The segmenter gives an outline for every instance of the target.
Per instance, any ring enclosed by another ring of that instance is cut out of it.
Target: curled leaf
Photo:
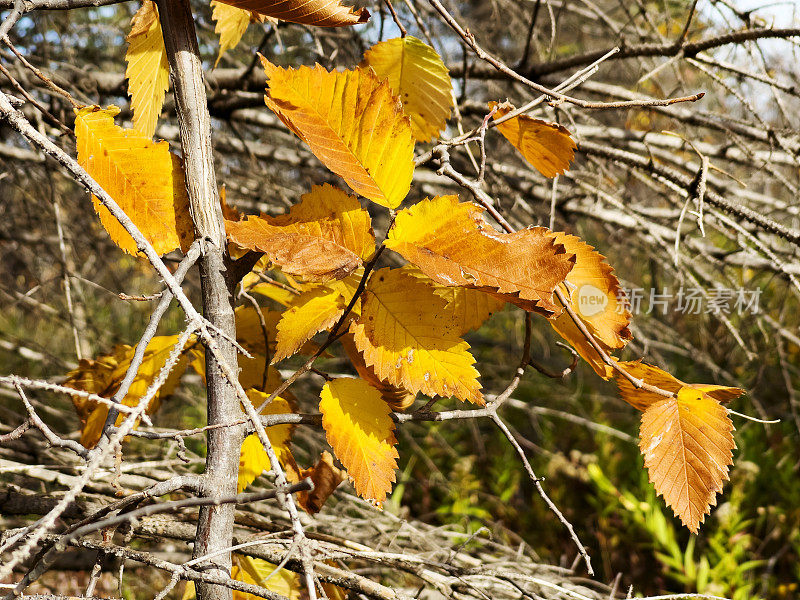
[[[340,0],[219,0],[225,3],[238,8],[247,10],[288,22],[324,27],[338,27],[358,24],[367,22],[371,14],[366,9],[344,6]]]
[[[570,162],[574,159],[574,153],[576,146],[567,129],[560,125],[533,118],[526,115],[521,115],[497,125],[498,131],[524,156],[527,161],[546,177],[551,178],[568,170]],[[498,107],[493,118],[497,120],[516,109],[508,102],[501,104],[489,102],[490,108]]]
[[[739,388],[706,384],[688,384],[657,367],[638,360],[618,363],[627,373],[649,385],[677,394],[683,388],[692,389],[702,392],[711,398],[724,404],[742,395],[745,391]],[[664,399],[664,396],[635,387],[629,380],[615,371],[614,376],[622,399],[638,410],[643,411],[653,404]]]
[[[475,204],[467,202],[459,202],[457,196],[441,196],[424,200],[409,208],[398,212],[394,226],[389,233],[386,246],[400,254],[436,282],[445,286],[462,286],[489,292],[503,300],[529,310],[549,315],[560,310],[553,300],[553,292],[572,269],[574,260],[545,228],[530,228],[510,234],[499,233],[482,217],[483,209]]]
[[[567,253],[575,255],[575,265],[566,277],[568,285],[561,286],[573,310],[606,353],[610,355],[625,346],[632,337],[629,327],[631,315],[627,307],[622,289],[612,267],[606,262],[605,257],[579,238],[562,232],[553,232],[556,242],[563,245]],[[613,374],[613,369],[605,363],[598,352],[594,349],[566,311],[549,320],[552,326],[593,368],[602,377],[608,380]]]
[[[265,253],[273,263],[281,267],[285,272],[319,281],[343,278],[362,264],[358,256],[346,248],[313,234],[306,233],[302,228],[274,226],[267,218],[251,216],[242,221],[226,221],[226,229],[228,240],[243,248]]]
[[[310,478],[314,486],[313,490],[300,492],[298,496],[298,502],[303,509],[310,514],[314,514],[320,511],[322,507],[346,476],[346,472],[335,465],[333,456],[326,451],[321,454],[319,461],[311,468],[302,470],[299,479]]]

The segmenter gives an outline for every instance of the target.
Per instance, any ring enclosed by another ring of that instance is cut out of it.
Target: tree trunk
[[[235,340],[235,325],[232,301],[225,278],[225,234],[213,164],[209,116],[202,68],[189,0],[157,0],[171,71],[185,162],[186,181],[193,221],[199,237],[206,240],[205,250],[199,262],[204,316],[230,338]],[[236,494],[240,446],[245,432],[242,426],[209,429],[206,469],[200,492],[204,497]],[[231,546],[235,504],[202,508],[200,512],[194,551],[195,558],[221,551]],[[234,390],[209,352],[206,352],[206,361],[208,425],[229,423],[241,417],[241,410]],[[221,586],[197,583],[197,600],[231,600],[231,590]],[[230,552],[223,552],[205,563],[209,571],[217,575],[229,575],[231,566]],[[218,341],[224,360],[236,370],[237,359],[236,350],[230,342],[219,336]]]

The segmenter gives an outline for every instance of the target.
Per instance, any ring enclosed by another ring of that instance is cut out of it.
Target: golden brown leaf
[[[160,256],[180,247],[186,250],[194,239],[194,228],[189,212],[189,203],[184,180],[183,168],[179,159],[171,153],[167,142],[154,143],[150,138],[135,130],[124,130],[114,124],[114,117],[120,112],[117,107],[112,106],[106,109],[88,107],[78,110],[75,122],[78,162],[114,199],[153,246]],[[103,225],[114,243],[127,253],[136,254],[138,250],[133,239],[97,198],[93,197],[93,203]]]
[[[261,58],[268,80],[268,87],[265,102],[295,134],[303,140],[326,167],[341,177],[357,193],[385,207],[397,208],[409,191],[414,169],[413,151],[414,145],[409,118],[405,116],[399,99],[393,95],[387,82],[380,82],[372,70],[357,68],[351,71],[329,72],[319,65],[313,68],[282,69]]]
[[[398,213],[393,228],[389,233],[386,245],[420,268],[429,278],[444,286],[463,286],[493,293],[503,300],[524,308],[549,315],[560,310],[553,300],[553,292],[572,269],[574,257],[566,253],[562,245],[557,244],[551,232],[544,228],[530,228],[510,234],[498,233],[482,216],[483,208],[468,202],[459,202],[457,196],[442,196],[424,200]]]
[[[628,373],[648,384],[669,392],[676,393],[683,388],[694,389],[720,402],[725,403],[742,395],[745,391],[739,388],[705,384],[687,384],[659,368],[637,360],[617,363]],[[621,398],[638,410],[644,411],[651,405],[664,399],[661,395],[636,388],[623,376],[615,372],[614,377],[618,386]]]
[[[362,264],[361,259],[351,251],[335,243],[312,234],[307,233],[295,227],[279,227],[272,224],[267,218],[250,216],[246,220],[235,222],[226,220],[226,231],[229,240],[240,247],[265,253],[269,259],[287,273],[321,281],[343,278]]]
[[[573,310],[606,353],[610,355],[616,350],[623,348],[632,337],[629,328],[631,315],[623,298],[623,292],[612,267],[606,262],[605,257],[579,238],[562,232],[554,232],[556,242],[563,245],[567,253],[575,255],[575,265],[565,279],[569,283],[561,288],[569,299]],[[593,368],[600,376],[609,379],[613,374],[613,369],[603,361],[599,353],[593,348],[568,314],[564,311],[549,321],[552,326]]]
[[[340,378],[327,383],[321,391],[320,410],[323,416],[322,422],[328,442],[354,482],[356,492],[364,498],[379,503],[383,503],[395,480],[396,460],[399,456],[395,447],[397,441],[394,435],[395,426],[390,416],[390,409],[380,396],[379,392],[360,379]]]
[[[342,5],[341,0],[220,0],[229,5],[248,10],[285,21],[322,27],[338,27],[358,24],[367,22],[370,16],[370,12],[362,8],[353,8]]]
[[[118,345],[111,352],[92,360],[82,359],[77,368],[69,373],[63,384],[67,387],[88,392],[111,399],[117,391],[130,365],[136,348],[128,345]],[[130,407],[136,406],[165,364],[170,353],[178,340],[178,336],[157,336],[152,339],[146,348],[142,363],[122,403]],[[108,414],[108,406],[79,396],[73,396],[72,400],[81,422],[81,444],[88,448],[94,447],[99,440]],[[146,410],[147,415],[153,415],[160,406],[162,401],[171,395],[188,365],[188,357],[182,357],[175,366],[165,382],[150,402]],[[116,424],[119,425],[126,416],[123,412],[118,418]]]
[[[459,337],[459,329],[452,316],[447,316],[445,301],[436,295],[430,286],[399,269],[381,269],[372,275],[362,296],[362,311],[359,320],[352,323],[351,328],[357,349],[362,353],[366,365],[373,368],[377,378],[413,393],[421,392],[430,396],[454,397],[483,405],[479,375],[474,366],[475,360],[469,352],[469,345]]]
[[[526,115],[521,115],[497,125],[498,130],[516,149],[520,151],[527,161],[546,177],[552,178],[568,170],[569,164],[573,159],[576,146],[567,129],[560,125],[532,118]],[[501,104],[489,102],[490,108],[498,107],[493,118],[497,120],[516,109],[507,102]]]
[[[357,199],[332,186],[327,184],[320,186],[314,186],[310,192],[302,196],[300,203],[293,206],[288,214],[272,217],[267,216],[251,217],[242,221],[225,221],[229,240],[244,248],[265,252],[271,261],[280,266],[284,273],[321,281],[344,278],[374,254],[375,242],[369,215],[361,206]]]
[[[640,447],[650,479],[657,491],[691,532],[696,533],[712,505],[716,504],[716,494],[721,491],[732,461],[732,450],[736,447],[732,434],[733,426],[725,408],[716,400],[697,390],[682,387],[675,398],[663,398],[649,406],[643,413],[640,434]]]
[[[307,233],[333,242],[357,255],[363,260],[369,260],[375,252],[375,239],[369,214],[361,205],[357,198],[330,184],[314,185],[310,191],[302,196],[300,203],[293,205],[289,213],[268,219],[271,224],[281,227],[294,227]]]
[[[299,505],[310,514],[314,514],[320,511],[322,507],[346,476],[346,472],[335,466],[333,456],[325,450],[321,455],[317,463],[312,468],[301,470],[299,480],[309,477],[314,485],[313,490],[300,492],[297,496]]]

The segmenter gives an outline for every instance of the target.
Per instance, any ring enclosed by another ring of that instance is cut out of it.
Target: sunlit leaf
[[[133,358],[135,347],[127,345],[118,345],[108,354],[99,356],[95,359],[82,359],[77,368],[69,373],[63,384],[68,387],[92,393],[110,399],[119,389]],[[137,405],[166,363],[168,357],[178,340],[178,336],[156,336],[148,344],[140,367],[135,378],[122,402],[126,406],[132,407]],[[108,414],[108,406],[79,396],[73,396],[72,400],[81,422],[81,444],[88,448],[94,447],[99,440]],[[147,406],[146,413],[151,416],[157,411],[163,400],[171,395],[188,365],[188,357],[182,356],[170,373],[167,379]],[[116,422],[119,426],[127,414],[121,413]]]
[[[360,379],[340,378],[327,383],[321,391],[320,410],[323,416],[323,425],[328,442],[352,479],[357,493],[366,499],[382,504],[395,481],[396,460],[399,456],[395,447],[397,442],[393,432],[395,428],[388,405],[381,399],[379,392]]]
[[[164,102],[165,94],[169,86],[169,67],[157,8],[153,0],[145,0],[132,19],[131,30],[126,39],[129,45],[126,55],[126,77],[128,81],[128,92],[131,97],[131,109],[133,113],[133,128],[141,133],[149,139],[154,135],[158,119]]]
[[[212,19],[216,22],[215,33],[219,35],[219,52],[214,66],[216,67],[225,52],[236,47],[246,31],[251,21],[251,12],[216,0],[211,0],[212,14]]]
[[[533,118],[526,115],[521,115],[497,125],[497,129],[516,149],[520,151],[527,161],[546,177],[551,178],[568,170],[570,163],[573,159],[576,146],[567,129],[560,125]],[[494,117],[495,121],[516,109],[508,103],[499,104],[495,102],[489,102],[490,108],[497,107]]]
[[[339,292],[325,287],[321,287],[302,294],[296,299],[292,307],[285,311],[277,327],[277,346],[272,362],[277,362],[296,353],[302,345],[317,333],[333,326],[343,313],[346,306],[345,300]]]
[[[329,184],[313,185],[311,191],[301,196],[301,201],[292,206],[289,213],[268,219],[272,224],[282,227],[294,227],[307,233],[334,242],[338,245],[351,251],[364,260],[370,259],[375,251],[375,239],[369,214],[361,205],[357,198]]]
[[[560,310],[553,300],[553,293],[557,285],[563,281],[573,266],[574,260],[545,228],[530,228],[509,234],[498,233],[482,216],[483,208],[468,202],[459,202],[457,196],[443,196],[424,200],[398,213],[385,245],[422,270],[429,278],[444,286],[463,286],[494,293],[504,300],[528,310],[534,310],[549,315]]]
[[[75,122],[78,161],[127,214],[160,255],[180,247],[186,250],[194,239],[194,230],[189,211],[189,203],[184,180],[183,168],[179,159],[170,152],[167,142],[154,143],[149,137],[135,130],[124,130],[114,124],[114,117],[120,112],[117,107],[112,106],[107,109],[89,107],[78,110]],[[135,242],[108,210],[93,196],[93,203],[103,225],[114,243],[127,253],[134,254],[138,251]]]
[[[632,337],[629,328],[631,317],[624,298],[624,293],[614,272],[603,256],[579,238],[562,232],[554,232],[556,242],[564,246],[567,253],[575,255],[575,265],[566,278],[567,285],[562,286],[563,294],[568,297],[573,310],[606,353],[610,355],[625,346]],[[593,348],[568,314],[564,312],[548,321],[553,327],[594,369],[600,376],[609,379],[613,374],[612,368],[603,361],[599,353]]]
[[[239,470],[237,484],[237,491],[241,492],[266,470],[271,470],[271,464],[267,453],[257,435],[251,434],[245,438],[241,448]],[[294,426],[288,424],[267,427],[266,432],[279,460],[283,463],[286,456],[290,454],[289,443]],[[259,413],[263,415],[271,415],[290,414],[295,412],[288,401],[280,397],[276,397]],[[269,394],[255,389],[247,389],[247,395],[253,406],[257,408],[268,398]]]
[[[414,144],[409,118],[403,114],[402,105],[386,82],[380,82],[372,70],[357,68],[351,71],[329,72],[319,65],[313,68],[283,69],[261,58],[269,82],[265,102],[330,170],[342,177],[355,192],[388,208],[396,208],[408,193],[414,169],[413,152]]]
[[[374,69],[378,77],[388,81],[395,95],[400,97],[406,114],[410,117],[413,134],[418,141],[426,142],[439,135],[444,129],[453,105],[452,96],[452,85],[447,68],[438,54],[433,48],[413,36],[408,35],[378,43],[365,52],[362,65],[368,65]]]
[[[228,240],[243,248],[265,253],[273,263],[281,267],[284,272],[321,281],[345,277],[362,264],[361,259],[351,251],[333,242],[313,234],[295,226],[280,227],[272,224],[269,218],[252,216],[239,222],[225,221]]]
[[[351,328],[357,349],[362,353],[366,365],[373,368],[377,378],[413,393],[421,392],[430,396],[456,397],[462,400],[483,404],[475,361],[469,350],[469,345],[459,337],[459,328],[453,317],[446,314],[444,300],[436,295],[430,286],[399,269],[381,269],[372,275],[362,296],[362,312],[359,320],[352,323]]]
[[[649,406],[643,413],[640,434],[640,447],[650,479],[659,495],[663,496],[666,503],[690,530],[696,533],[712,505],[716,504],[716,494],[721,491],[732,461],[732,451],[735,447],[732,424],[726,410],[719,402],[700,391],[689,388],[680,388],[676,398],[663,398]]]
[[[706,384],[687,384],[659,368],[640,361],[628,361],[617,363],[629,374],[645,383],[669,392],[675,393],[684,388],[696,390],[722,403],[726,403],[742,395],[745,391],[739,388]],[[626,378],[619,373],[615,373],[614,377],[619,389],[622,399],[640,411],[644,411],[651,405],[664,399],[664,396],[637,388]]]
[[[328,184],[320,186],[314,186],[310,192],[302,196],[301,202],[293,206],[288,214],[272,217],[268,216],[254,217],[238,221],[225,221],[229,240],[244,248],[263,252],[287,274],[301,276],[318,281],[344,278],[374,254],[375,242],[369,215],[361,206],[357,199]]]

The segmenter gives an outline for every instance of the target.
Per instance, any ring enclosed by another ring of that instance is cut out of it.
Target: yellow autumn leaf
[[[216,0],[212,0],[210,4],[212,8],[212,18],[216,23],[215,28],[215,32],[219,37],[219,50],[217,58],[214,65],[215,68],[226,51],[235,48],[241,40],[251,21],[251,12]]]
[[[606,262],[605,257],[579,238],[562,232],[553,232],[556,242],[563,245],[567,253],[575,255],[575,265],[566,278],[567,285],[561,286],[565,296],[569,298],[571,307],[601,347],[609,355],[625,346],[632,336],[628,327],[631,320],[631,315],[624,300],[622,289],[612,267]],[[593,348],[565,310],[558,316],[548,319],[551,325],[593,368],[602,377],[608,380],[613,374],[613,369],[603,361],[599,353]]]
[[[237,491],[240,493],[265,471],[271,469],[269,457],[260,440],[256,434],[251,434],[245,438],[240,451],[240,461],[237,486]],[[283,464],[291,454],[289,444],[294,426],[287,424],[267,427],[266,432],[278,458]],[[273,415],[290,414],[296,412],[288,401],[280,397],[276,397],[259,413],[263,415]],[[268,398],[269,394],[255,389],[248,389],[246,393],[253,406],[257,408]]]
[[[696,389],[681,388],[675,398],[663,398],[649,406],[643,413],[640,434],[640,447],[650,479],[659,494],[690,531],[696,534],[711,506],[716,505],[716,494],[721,491],[732,461],[732,450],[736,447],[732,434],[733,426],[725,408],[716,400]]]
[[[131,30],[126,39],[129,45],[126,55],[126,79],[128,79],[128,92],[131,98],[131,109],[133,113],[133,128],[141,133],[149,139],[154,135],[158,119],[164,102],[165,94],[169,86],[169,67],[157,8],[153,0],[145,0],[132,19]]]
[[[351,71],[329,72],[319,65],[313,68],[284,69],[274,65],[262,57],[262,62],[269,81],[265,102],[331,171],[342,177],[355,192],[385,207],[396,208],[408,194],[414,170],[413,150],[414,142],[408,117],[403,114],[402,104],[385,81],[381,82],[372,70],[357,68]]]
[[[638,360],[634,361],[618,362],[619,366],[635,378],[640,379],[645,383],[673,393],[685,388],[701,392],[713,399],[723,403],[728,402],[742,395],[745,391],[739,388],[706,384],[688,384],[657,367]],[[629,380],[615,371],[614,377],[619,389],[621,398],[635,408],[644,412],[651,405],[664,399],[661,395],[634,387]]]
[[[128,345],[118,345],[109,353],[93,359],[82,359],[77,368],[69,373],[63,385],[74,389],[86,391],[110,399],[117,391],[130,365],[136,348]],[[148,344],[140,367],[122,403],[127,406],[136,406],[164,365],[175,344],[178,340],[178,336],[155,336]],[[108,406],[79,396],[73,396],[72,400],[81,422],[81,444],[88,448],[94,447],[99,440],[108,414]],[[164,399],[171,395],[188,365],[189,359],[184,356],[178,361],[165,382],[151,401],[146,410],[148,415],[154,414]],[[118,418],[116,424],[120,424],[126,416],[123,412]]]
[[[117,107],[112,106],[106,109],[88,107],[78,110],[75,122],[78,162],[120,206],[161,256],[177,248],[187,249],[194,239],[194,230],[189,211],[189,203],[184,180],[183,168],[179,159],[171,153],[167,142],[154,143],[150,138],[135,130],[124,130],[114,124],[114,117],[120,112]],[[103,225],[114,243],[127,253],[136,254],[138,250],[133,239],[97,198],[93,197],[93,203]]]
[[[302,600],[304,588],[299,574],[285,569],[277,569],[276,565],[262,559],[241,555],[233,554],[234,564],[231,570],[231,578],[238,581],[263,587],[289,600]],[[236,590],[232,590],[233,600],[264,600],[257,596]]]
[[[399,96],[403,104],[405,112],[411,120],[412,131],[417,141],[426,142],[438,136],[444,129],[453,105],[452,94],[452,85],[447,68],[438,54],[433,48],[413,36],[408,35],[378,43],[365,52],[362,65],[368,65],[374,69],[379,79],[386,79],[395,95]]]
[[[395,480],[396,460],[399,456],[395,446],[397,441],[394,435],[395,428],[388,405],[381,399],[379,392],[360,379],[340,378],[327,383],[322,389],[319,409],[322,414],[322,422],[328,442],[354,482],[356,492],[364,498],[379,503],[383,503]]]
[[[343,297],[339,292],[325,287],[302,293],[296,300],[293,306],[285,311],[277,326],[277,345],[272,364],[295,354],[301,346],[319,332],[328,329],[334,325],[344,312],[346,305]]]
[[[288,307],[292,305],[301,293],[292,289],[286,285],[276,281],[263,281],[257,276],[250,279],[253,282],[248,285],[243,282],[242,287],[250,293],[258,294],[276,302],[281,305]]]
[[[279,19],[285,21],[322,27],[337,27],[365,23],[370,17],[369,11],[361,8],[357,9],[342,5],[341,0],[220,0],[229,5]]]
[[[457,196],[442,196],[421,201],[410,208],[398,212],[394,226],[390,231],[385,245],[421,269],[423,273],[441,285],[468,287],[496,294],[500,298],[527,310],[541,312],[549,316],[560,308],[553,300],[553,292],[572,269],[574,260],[545,228],[530,228],[509,234],[499,233],[482,217],[483,209],[474,203],[458,201]]]
[[[546,177],[551,178],[568,170],[570,162],[574,159],[575,143],[572,139],[568,130],[560,125],[533,118],[526,115],[521,115],[497,125],[498,131],[521,153],[527,161]],[[490,108],[498,107],[493,118],[497,120],[516,109],[513,105],[506,102],[502,104],[489,102]]]
[[[274,352],[277,333],[277,324],[283,314],[279,311],[263,309],[257,310],[251,305],[243,305],[235,308],[236,334],[236,339],[245,349],[254,354],[266,354]]]
[[[288,308],[279,317],[273,338],[276,342],[271,363],[275,363],[300,351],[305,354],[309,354],[316,350],[315,344],[308,342],[316,333],[330,329],[339,319],[355,294],[359,283],[363,275],[363,267],[342,279],[313,286],[297,294],[287,295],[281,298]],[[360,315],[360,300],[357,300],[350,312],[354,316]]]
[[[474,366],[475,360],[469,352],[469,345],[459,337],[459,327],[445,311],[446,302],[434,293],[433,288],[399,269],[382,269],[372,274],[362,296],[362,307],[360,319],[351,323],[351,329],[357,349],[362,352],[366,366],[373,367],[377,378],[413,393],[421,392],[430,396],[456,397],[462,400],[483,404],[479,374]]]
[[[416,268],[406,264],[402,269],[413,276],[421,279],[434,288],[434,293],[447,302],[445,310],[453,319],[459,330],[460,334],[479,329],[486,320],[505,306],[505,301],[485,292],[465,287],[451,287],[438,284]]]
[[[393,411],[402,412],[409,408],[414,403],[417,394],[397,386],[393,385],[377,376],[373,367],[367,366],[362,353],[356,348],[352,333],[348,332],[339,340],[352,364],[361,378],[380,392],[382,398],[390,407]]]

